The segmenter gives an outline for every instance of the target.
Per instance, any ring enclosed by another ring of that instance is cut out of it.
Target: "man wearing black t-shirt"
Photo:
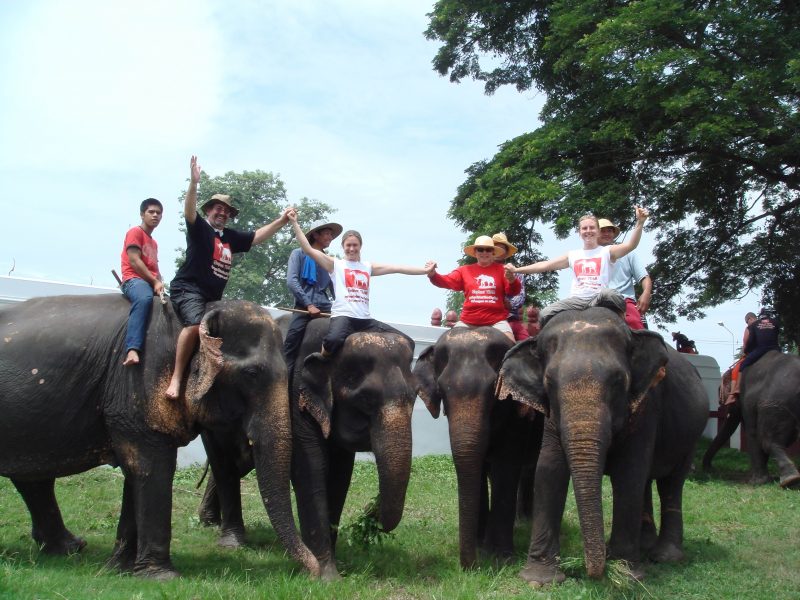
[[[248,252],[251,247],[270,239],[288,220],[286,214],[288,207],[278,219],[254,232],[243,232],[225,227],[228,220],[237,216],[238,210],[233,206],[230,196],[222,194],[214,194],[201,208],[207,218],[203,219],[197,217],[197,186],[202,172],[195,155],[190,160],[191,178],[184,205],[187,246],[186,258],[169,286],[173,308],[184,326],[178,338],[175,366],[166,394],[169,399],[179,398],[182,378],[189,360],[196,347],[199,336],[199,325],[204,315],[207,303],[221,299],[231,269],[233,253]]]

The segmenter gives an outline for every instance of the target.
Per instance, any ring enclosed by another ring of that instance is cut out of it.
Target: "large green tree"
[[[290,252],[298,246],[290,229],[287,225],[268,241],[253,247],[249,252],[235,255],[230,277],[223,297],[235,299],[246,299],[263,305],[278,306],[293,306],[294,301],[286,286],[286,269]],[[257,171],[228,172],[220,176],[210,177],[204,171],[201,175],[198,192],[198,210],[214,193],[224,193],[232,196],[234,204],[240,211],[235,221],[227,226],[246,231],[253,231],[277,218],[288,204],[284,183],[272,172]],[[298,218],[303,230],[315,220],[328,218],[333,209],[328,204],[304,198],[294,204],[298,211]],[[186,250],[182,250],[176,261],[177,266],[183,263]],[[180,197],[181,206],[185,195],[185,190]]]
[[[680,315],[698,319],[707,308],[756,290],[781,313],[789,342],[800,341],[800,191],[800,2],[784,0],[719,0],[713,1],[517,0],[509,3],[490,0],[441,0],[435,4],[425,36],[441,42],[433,67],[456,82],[468,77],[484,81],[487,94],[508,83],[521,91],[535,88],[547,95],[539,127],[505,143],[491,160],[474,163],[451,206],[450,216],[470,230],[479,231],[490,221],[493,229],[515,230],[517,240],[536,240],[534,225],[548,222],[562,238],[574,231],[575,219],[586,210],[617,220],[624,228],[632,224],[634,202],[651,209],[650,229],[657,231],[656,259],[650,270],[656,284],[652,308],[658,320],[670,322]],[[526,257],[537,258],[530,246]]]

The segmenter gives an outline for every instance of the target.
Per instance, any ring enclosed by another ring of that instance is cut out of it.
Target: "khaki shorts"
[[[513,331],[508,321],[506,320],[502,320],[490,326],[502,332],[511,335],[513,338]],[[469,325],[459,320],[454,325],[454,327],[460,327],[475,328],[479,326]]]

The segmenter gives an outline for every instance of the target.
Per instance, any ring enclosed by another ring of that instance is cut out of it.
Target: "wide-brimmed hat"
[[[323,220],[317,220],[309,226],[309,229],[304,234],[309,243],[313,243],[310,235],[326,228],[331,230],[333,234],[332,239],[334,239],[342,233],[343,228],[340,224]]]
[[[614,223],[607,219],[598,219],[598,228],[601,229],[610,227],[614,229],[614,237],[618,236],[621,230]]]
[[[477,237],[474,244],[466,246],[464,249],[464,253],[472,257],[476,257],[475,248],[493,248],[493,256],[496,257],[503,253],[503,250],[495,245],[492,238],[486,235]]]
[[[517,247],[512,244],[508,241],[505,233],[502,232],[492,235],[492,240],[497,244],[502,244],[507,247],[507,251],[506,258],[507,258],[517,253],[518,250]]]
[[[210,199],[201,206],[201,210],[205,215],[214,203],[221,203],[229,207],[230,211],[230,217],[235,218],[238,214],[240,210],[233,205],[231,196],[224,194],[214,194]]]

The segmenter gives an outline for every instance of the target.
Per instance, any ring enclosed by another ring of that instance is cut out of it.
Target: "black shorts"
[[[206,299],[199,291],[188,287],[176,287],[170,286],[170,297],[172,304],[174,310],[184,327],[200,324],[206,311],[206,305],[211,301]]]

